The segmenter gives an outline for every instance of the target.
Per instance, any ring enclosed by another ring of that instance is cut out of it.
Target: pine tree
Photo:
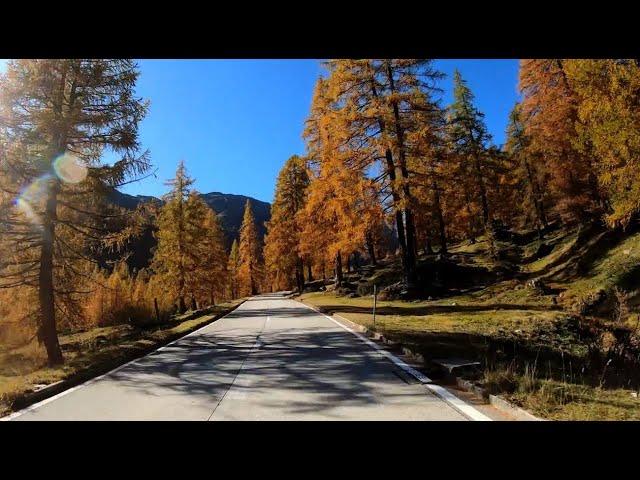
[[[543,229],[548,225],[545,205],[546,196],[543,190],[544,179],[536,165],[541,165],[540,160],[532,161],[531,156],[535,154],[529,149],[530,141],[525,131],[525,127],[521,119],[521,105],[517,102],[510,114],[507,129],[507,140],[504,148],[514,161],[516,171],[513,174],[519,178],[522,188],[517,189],[524,194],[518,202],[512,204],[519,206],[525,216],[531,216],[529,212],[533,211],[536,223],[541,237]]]
[[[446,126],[445,113],[441,107],[424,95],[420,102],[422,106],[414,114],[412,120],[414,127],[408,131],[407,138],[410,154],[408,167],[411,173],[410,182],[415,205],[415,217],[417,245],[422,245],[426,253],[433,253],[432,243],[435,238],[440,246],[439,253],[445,254],[447,250],[447,230],[443,205],[443,197],[447,191],[447,183],[455,184],[454,179],[447,176],[451,156],[447,155],[445,131]]]
[[[147,104],[135,96],[135,84],[138,76],[137,63],[129,60],[73,59],[10,60],[6,73],[0,80],[0,137],[5,142],[0,175],[3,191],[16,202],[3,226],[3,235],[15,245],[12,256],[1,259],[2,287],[28,286],[38,290],[39,338],[46,346],[49,364],[61,364],[63,360],[57,336],[56,316],[72,316],[81,309],[81,293],[76,285],[90,270],[87,250],[111,242],[121,241],[123,236],[105,232],[104,223],[112,214],[104,199],[107,192],[146,172],[149,167],[148,153],[139,154],[138,125],[146,113]],[[102,153],[106,147],[122,157],[114,163],[102,162]]]
[[[238,273],[239,285],[239,290],[241,295],[255,295],[259,293],[263,276],[263,269],[262,250],[252,209],[250,200],[247,200],[244,211],[243,220],[240,232],[239,253],[240,261],[240,265]]]
[[[449,119],[450,125],[448,133],[451,147],[459,162],[458,171],[459,179],[464,182],[470,197],[477,196],[481,209],[483,226],[487,232],[490,227],[491,214],[489,209],[485,166],[487,142],[491,139],[484,122],[484,115],[474,106],[474,95],[457,69],[454,73],[454,100],[449,110],[450,115]]]

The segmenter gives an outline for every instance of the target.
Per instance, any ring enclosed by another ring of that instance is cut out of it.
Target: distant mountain
[[[265,224],[270,218],[270,204],[244,195],[227,194],[218,192],[212,192],[201,195],[204,201],[219,215],[227,242],[227,248],[229,248],[234,239],[238,239],[243,217],[244,209],[247,199],[250,200],[256,221],[259,236],[262,240],[266,232]],[[128,249],[131,253],[128,263],[130,267],[141,268],[148,266],[156,242],[151,231],[144,233],[141,237],[132,243]],[[156,202],[160,205],[164,203],[161,199],[151,196],[138,195],[134,196],[113,190],[109,198],[114,204],[129,210],[134,210],[141,202]]]
[[[109,199],[115,204],[121,207],[130,210],[136,209],[137,205],[143,202],[156,202],[162,205],[163,201],[155,197],[151,196],[138,195],[134,196],[120,192],[114,189],[109,195]]]
[[[270,219],[270,204],[247,196],[231,194],[226,194],[218,192],[213,192],[205,194],[201,194],[202,197],[209,206],[220,215],[223,227],[230,245],[234,239],[239,238],[239,231],[242,223],[245,205],[247,200],[251,201],[252,208],[256,222],[259,236],[262,240],[266,232],[265,222]]]
[[[255,218],[260,238],[263,238],[266,232],[265,224],[270,218],[270,203],[261,201],[254,198],[242,195],[231,194],[227,194],[219,192],[211,192],[204,194],[200,194],[203,199],[220,217],[229,245],[238,237],[243,218],[244,208],[247,200],[250,200]],[[162,204],[162,200],[156,197],[150,196],[138,195],[134,196],[114,190],[109,199],[115,204],[125,209],[134,210],[141,202],[155,202]]]

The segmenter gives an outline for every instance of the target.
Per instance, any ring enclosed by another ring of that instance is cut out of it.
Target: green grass
[[[573,247],[577,238],[577,232],[566,234],[562,232],[543,240],[544,242],[554,246],[550,254],[530,263],[523,268],[524,272],[537,273],[542,272],[554,264]],[[530,244],[524,250],[525,257],[532,255],[543,241],[537,240]]]
[[[569,315],[562,311],[552,310],[540,303],[535,295],[523,290],[504,291],[501,295],[494,295],[489,292],[469,294],[433,301],[408,302],[404,301],[381,301],[377,302],[376,328],[389,336],[401,340],[418,341],[433,334],[447,334],[450,338],[459,333],[461,337],[475,336],[479,341],[484,337],[491,338],[499,341],[512,340],[552,343],[558,341],[565,351],[575,350],[582,354],[582,345],[569,333],[564,337],[552,334],[562,330],[562,325],[568,321]],[[348,319],[367,327],[373,327],[372,297],[349,298],[336,296],[329,293],[317,292],[301,295],[300,300],[333,313],[338,313]],[[528,298],[534,298],[530,303],[519,303]]]
[[[631,286],[625,284],[629,275],[640,267],[640,233],[629,237],[600,257],[591,265],[589,271],[565,284],[566,290],[561,297],[563,303],[569,306],[578,304],[593,295],[600,290],[610,291],[615,285],[626,289]]]
[[[194,330],[229,312],[243,301],[242,299],[217,305],[212,313],[190,320],[180,320],[179,316],[173,323],[146,329],[135,329],[127,325],[100,328],[66,335],[60,335],[60,342],[65,358],[65,365],[53,368],[46,367],[46,354],[36,341],[17,349],[0,351],[0,415],[8,414],[11,410],[13,401],[33,391],[37,385],[47,385],[63,380],[67,380],[80,375],[84,378],[91,378],[129,361]]]

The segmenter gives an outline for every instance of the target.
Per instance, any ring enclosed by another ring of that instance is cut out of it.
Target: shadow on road
[[[317,319],[305,325],[304,318],[319,315],[307,308],[283,307],[268,310],[248,309],[236,310],[225,318],[247,317],[284,316],[304,319],[294,328],[270,330],[259,335],[260,343],[256,346],[256,329],[248,333],[246,328],[228,328],[187,337],[161,351],[153,354],[110,376],[127,388],[151,396],[168,394],[172,391],[191,395],[222,398],[232,383],[234,393],[245,391],[263,407],[276,408],[284,413],[322,412],[329,416],[336,406],[356,406],[369,405],[394,399],[394,403],[402,403],[402,397],[406,397],[407,402],[425,394],[400,388],[409,382],[392,373],[398,369],[347,332],[336,331],[334,326],[319,326]],[[271,395],[278,390],[290,392],[294,395]],[[233,381],[241,370],[241,381]],[[388,388],[391,381],[394,388]]]

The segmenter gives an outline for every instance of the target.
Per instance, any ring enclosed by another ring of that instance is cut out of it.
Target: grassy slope
[[[477,292],[431,301],[410,302],[400,301],[378,301],[376,328],[391,338],[418,346],[426,358],[448,355],[467,355],[482,359],[487,342],[516,343],[529,346],[532,352],[544,349],[579,358],[586,354],[586,347],[575,327],[574,304],[602,289],[607,290],[621,283],[640,262],[640,234],[631,235],[589,263],[588,269],[579,274],[567,275],[567,271],[584,256],[590,245],[576,245],[577,232],[557,232],[544,240],[554,247],[548,255],[525,265],[523,271],[531,278],[542,278],[562,292],[554,304],[554,295],[544,295],[516,280],[500,282]],[[511,400],[544,417],[554,419],[640,419],[640,401],[631,390],[601,388],[590,385],[573,372],[563,371],[561,379],[538,371],[535,376],[503,366],[498,370],[485,373],[484,383],[492,392],[504,394]],[[301,300],[330,312],[336,312],[357,323],[372,328],[372,297],[348,298],[320,292],[301,295]],[[452,253],[472,254],[471,261],[479,265],[488,265],[485,241],[473,245],[463,244],[451,249]],[[523,258],[531,257],[540,244],[538,240],[522,248]],[[528,369],[544,370],[534,360],[527,364]]]
[[[227,313],[240,304],[242,299],[217,305],[212,313],[193,319],[181,321],[179,317],[173,323],[149,329],[135,329],[127,325],[98,328],[89,331],[59,336],[65,359],[65,365],[54,368],[46,368],[46,355],[35,342],[21,348],[8,351],[0,351],[0,416],[9,413],[13,402],[34,390],[36,386],[47,385],[79,375],[89,378],[116,367],[143,354],[147,351],[161,346],[198,328]]]

